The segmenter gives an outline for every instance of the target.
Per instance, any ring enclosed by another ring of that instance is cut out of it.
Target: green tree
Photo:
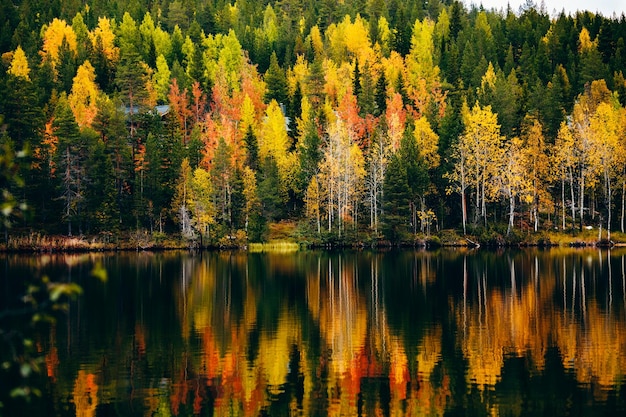
[[[280,180],[278,166],[275,159],[270,154],[263,159],[262,168],[260,172],[260,179],[258,185],[258,190],[260,199],[262,206],[262,213],[264,218],[270,221],[276,221],[283,217],[283,208],[286,201],[286,197],[282,191],[281,193]]]
[[[127,110],[130,127],[130,136],[134,135],[135,114],[142,112],[145,109],[144,102],[148,96],[148,92],[146,88],[147,74],[145,66],[141,60],[139,54],[135,52],[128,52],[123,54],[119,65],[116,72],[115,83],[120,93],[123,103]]]
[[[275,52],[273,52],[270,58],[270,64],[268,70],[266,71],[264,79],[267,87],[265,95],[265,99],[268,103],[275,99],[279,104],[288,105],[288,97],[287,82],[284,70],[279,66],[277,57]]]
[[[35,146],[40,141],[44,126],[44,122],[42,109],[39,105],[39,100],[37,96],[37,90],[31,81],[21,76],[17,76],[9,74],[4,81],[3,96],[0,100],[3,104],[4,112],[4,121],[6,124],[7,133],[15,142],[16,149],[21,149],[28,143]]]
[[[129,212],[123,201],[129,197],[125,185],[130,181],[132,169],[132,149],[127,140],[126,122],[124,112],[116,102],[103,95],[100,95],[97,104],[98,112],[91,127],[100,134],[100,140],[106,145],[106,152],[109,156],[112,163],[115,181],[117,212]]]
[[[85,192],[85,220],[89,230],[92,232],[101,231],[117,231],[119,228],[119,205],[117,204],[116,187],[116,178],[114,172],[113,162],[107,153],[107,148],[102,139],[98,137],[98,133],[89,129],[83,132],[82,135],[89,135],[88,143],[90,143],[89,156],[87,162],[89,178]]]
[[[383,186],[383,192],[384,196],[382,218],[382,229],[384,237],[392,242],[400,242],[406,239],[409,232],[409,221],[411,217],[411,212],[409,204],[409,185],[407,172],[400,155],[397,153],[391,156],[385,175]]]
[[[60,198],[63,202],[63,208],[62,219],[67,222],[69,236],[73,234],[72,224],[78,224],[80,235],[82,231],[81,226],[87,181],[87,160],[89,148],[88,140],[92,138],[88,133],[81,135],[72,111],[64,94],[59,100],[55,113],[55,117],[53,125],[58,141],[56,160],[60,182]]]

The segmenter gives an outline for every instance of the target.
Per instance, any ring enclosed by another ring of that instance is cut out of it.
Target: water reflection
[[[624,375],[626,371],[626,252],[585,250],[471,251],[459,250],[431,252],[305,252],[294,254],[248,254],[239,252],[96,255],[76,257],[4,257],[3,288],[16,289],[11,277],[35,270],[59,279],[80,281],[86,294],[72,306],[69,313],[37,341],[45,357],[48,399],[43,406],[49,415],[242,415],[247,416],[270,415],[520,415],[616,413],[624,410]],[[109,280],[105,283],[89,278],[90,266],[99,262],[108,270]]]

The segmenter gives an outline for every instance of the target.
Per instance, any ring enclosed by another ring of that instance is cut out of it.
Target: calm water
[[[84,293],[54,325],[36,335],[35,344],[42,357],[41,400],[32,400],[30,412],[62,416],[290,416],[509,415],[622,415],[626,410],[626,251],[570,250],[489,252],[464,250],[367,252],[303,252],[287,254],[207,253],[138,253],[110,255],[8,256],[0,258],[0,312],[21,289],[19,278],[32,274],[82,284]],[[91,276],[94,265],[101,265],[109,272],[106,283]],[[18,415],[22,412],[9,400],[1,414]]]

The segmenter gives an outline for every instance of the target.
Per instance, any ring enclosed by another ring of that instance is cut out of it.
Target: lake
[[[392,416],[436,415],[493,416],[623,415],[626,410],[626,250],[569,249],[488,251],[463,249],[430,251],[305,251],[289,253],[183,252],[29,256],[4,254],[0,259],[0,312],[13,304],[23,290],[21,277],[36,276],[81,284],[83,292],[51,326],[28,330],[26,323],[0,321],[0,325],[32,331],[35,350],[41,358],[41,373],[31,381],[41,389],[41,395],[25,405],[5,394],[12,381],[0,381],[5,403],[0,415],[19,415],[23,412],[54,416]],[[93,277],[94,268],[107,270],[106,281]]]

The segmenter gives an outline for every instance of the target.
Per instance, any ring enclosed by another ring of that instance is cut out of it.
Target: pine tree
[[[278,168],[276,161],[272,156],[267,156],[263,161],[259,184],[258,187],[262,208],[264,218],[271,221],[277,221],[282,217],[283,213],[282,207],[283,207],[286,199],[281,194],[280,180]]]
[[[105,143],[99,138],[92,136],[89,140],[91,144],[89,151],[89,159],[87,163],[89,176],[89,180],[85,192],[85,217],[88,227],[91,232],[102,231],[117,231],[120,225],[118,220],[120,215],[116,197],[116,178],[114,173],[113,162],[108,155]],[[89,131],[89,134],[97,135],[97,132]]]
[[[411,215],[409,204],[409,186],[407,173],[406,169],[403,165],[400,155],[396,153],[391,158],[387,168],[383,186],[383,193],[384,197],[382,219],[381,217],[383,236],[392,242],[400,242],[406,239],[409,228],[409,222]]]
[[[37,95],[37,91],[32,81],[20,76],[9,74],[5,80],[4,92],[0,100],[4,105],[4,121],[7,127],[7,132],[9,136],[15,143],[16,149],[22,149],[27,142],[33,145],[38,144],[42,134],[44,125],[43,114]]]
[[[80,225],[80,218],[83,201],[85,197],[86,177],[86,157],[87,150],[82,144],[79,129],[66,97],[62,95],[57,105],[53,127],[58,140],[56,163],[60,180],[60,197],[63,202],[63,209],[62,218],[68,223],[68,236],[73,234],[72,224],[78,222]]]
[[[288,94],[286,77],[283,69],[279,66],[277,57],[275,52],[273,52],[270,59],[270,64],[268,69],[266,72],[264,77],[267,88],[265,96],[266,102],[271,102],[271,100],[275,100],[280,104],[284,105],[288,104]]]
[[[387,94],[387,82],[385,72],[381,70],[381,73],[377,81],[375,92],[375,109],[373,114],[377,116],[384,114],[386,110]]]

